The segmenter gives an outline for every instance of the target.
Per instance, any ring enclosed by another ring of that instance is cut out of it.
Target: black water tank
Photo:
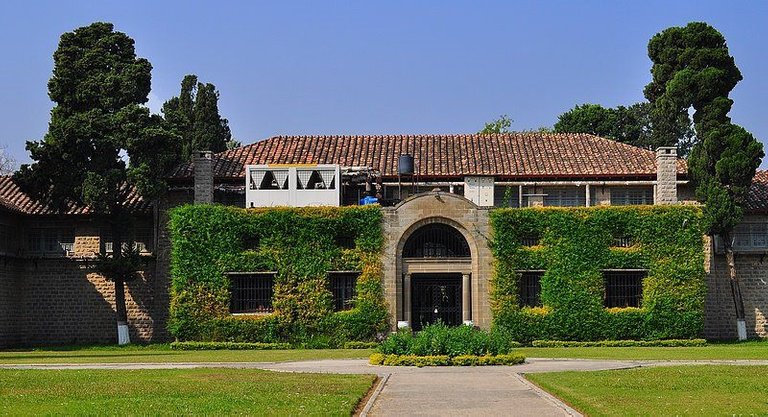
[[[398,163],[398,175],[414,175],[414,157],[408,154],[404,154],[399,156]]]

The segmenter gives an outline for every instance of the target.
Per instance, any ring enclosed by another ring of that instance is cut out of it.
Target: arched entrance
[[[402,289],[404,318],[415,331],[421,329],[424,325],[440,321],[448,325],[457,325],[471,321],[471,276],[472,260],[470,247],[464,235],[455,227],[440,219],[431,219],[413,231],[406,239],[401,252],[403,276]]]

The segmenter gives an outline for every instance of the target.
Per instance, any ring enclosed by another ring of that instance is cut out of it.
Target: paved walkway
[[[520,374],[529,373],[573,370],[578,371],[621,369],[637,367],[706,364],[751,365],[768,365],[768,360],[653,361],[599,360],[577,359],[544,359],[528,358],[525,364],[509,366],[471,367],[386,367],[369,365],[366,360],[329,360],[271,363],[243,362],[82,364],[0,365],[0,369],[167,369],[200,368],[238,368],[261,369],[285,372],[305,372],[363,374],[378,374],[384,382],[374,394],[374,400],[363,414],[371,416],[556,416],[580,415],[579,413],[524,379]]]

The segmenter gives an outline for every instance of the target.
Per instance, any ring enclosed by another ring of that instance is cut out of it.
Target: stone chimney
[[[194,151],[194,158],[193,162],[194,172],[194,204],[200,204],[213,203],[213,164],[211,151]]]
[[[677,152],[676,147],[659,147],[656,151],[657,184],[655,188],[655,204],[675,204],[678,202],[677,195]]]

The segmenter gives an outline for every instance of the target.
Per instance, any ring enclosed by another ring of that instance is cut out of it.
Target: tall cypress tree
[[[220,116],[218,106],[219,93],[214,85],[210,83],[199,83],[196,75],[186,75],[182,80],[180,94],[164,103],[162,110],[165,117],[167,127],[179,136],[180,140],[179,148],[181,160],[189,160],[194,150],[210,150],[214,152],[219,152],[227,149],[232,138],[231,131],[228,125],[228,120]]]
[[[113,255],[99,263],[100,272],[114,282],[118,339],[122,343],[129,343],[124,282],[136,276],[137,258],[134,251],[124,248],[123,242],[130,226],[131,214],[125,209],[135,189],[148,199],[155,198],[162,187],[162,177],[172,160],[167,150],[173,137],[162,128],[162,118],[151,116],[145,105],[150,89],[152,66],[146,59],[136,57],[133,40],[124,33],[113,31],[113,24],[98,22],[62,35],[54,57],[54,71],[48,85],[50,99],[55,102],[47,133],[41,141],[26,142],[33,163],[22,165],[14,177],[24,191],[54,208],[65,211],[74,205],[87,205],[94,214],[105,217],[111,226],[113,241]],[[131,165],[122,157],[128,155]]]
[[[692,107],[694,111],[693,118],[698,139],[691,152],[688,162],[689,172],[696,189],[697,198],[704,204],[704,214],[708,235],[719,235],[722,239],[729,271],[730,281],[736,314],[739,338],[745,338],[745,314],[733,249],[733,229],[743,218],[743,206],[752,180],[764,154],[762,144],[743,128],[732,123],[728,115],[733,102],[728,96],[731,91],[742,78],[722,34],[706,23],[694,22],[684,27],[672,27],[654,36],[649,42],[648,52],[653,64],[651,71],[654,80],[645,88],[645,95],[653,105],[652,116],[654,131],[660,141],[672,141],[674,134],[674,123]]]

